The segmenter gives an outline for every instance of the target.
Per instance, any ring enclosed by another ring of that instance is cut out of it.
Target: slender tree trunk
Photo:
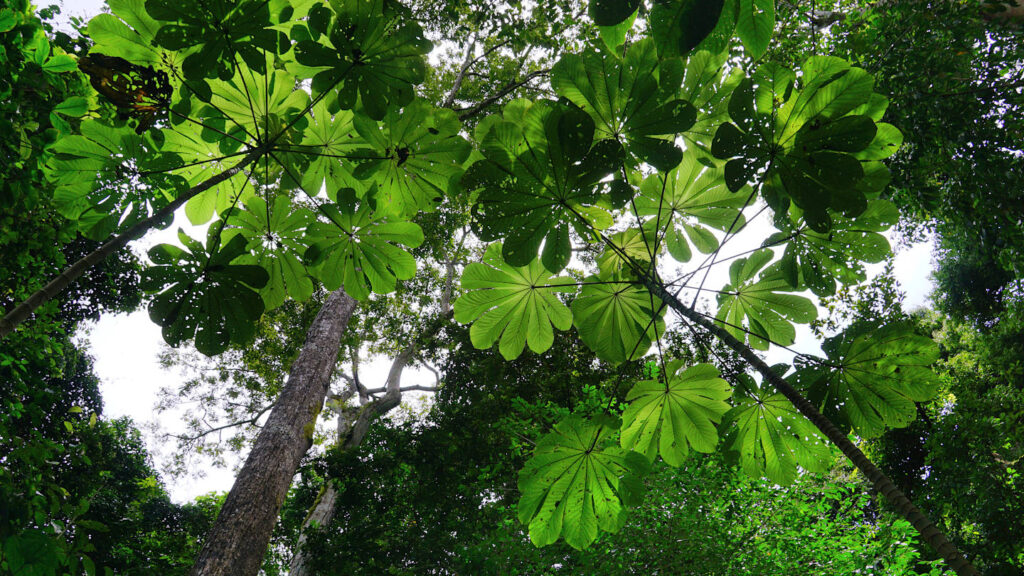
[[[336,363],[341,339],[357,302],[340,289],[329,296],[309,329],[304,346],[292,366],[288,380],[246,460],[211,529],[191,571],[190,576],[253,576],[257,574],[287,492],[301,460],[311,446],[313,429],[327,393],[331,374]]]
[[[710,332],[739,354],[782,394],[830,440],[839,447],[843,453],[872,483],[878,492],[884,495],[902,516],[911,523],[921,536],[949,565],[960,576],[978,576],[977,570],[921,510],[916,507],[895,484],[864,455],[862,451],[809,401],[783,378],[777,374],[747,346],[725,330],[683,303],[662,285],[649,277],[643,277],[644,284],[654,295],[685,318]]]
[[[260,148],[248,153],[234,166],[189,189],[165,207],[105,243],[91,253],[80,259],[47,284],[9,312],[0,321],[0,339],[5,337],[42,305],[59,294],[88,270],[151,229],[154,225],[170,216],[188,200],[231,178],[258,158],[263,152]]]

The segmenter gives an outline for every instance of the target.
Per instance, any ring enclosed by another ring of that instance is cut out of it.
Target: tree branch
[[[526,76],[523,80],[510,83],[494,94],[486,98],[477,104],[469,108],[457,110],[460,120],[465,120],[476,115],[489,106],[519,88],[527,84],[536,78],[545,76],[550,72],[550,68],[532,72]]]

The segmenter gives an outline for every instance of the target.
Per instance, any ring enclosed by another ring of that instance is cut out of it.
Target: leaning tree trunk
[[[960,576],[978,576],[977,570],[922,511],[916,507],[898,487],[860,451],[858,447],[793,386],[774,371],[747,346],[727,331],[684,304],[661,284],[648,276],[642,276],[644,283],[655,297],[690,321],[703,327],[740,355],[783,395],[830,440],[839,447],[843,453],[872,483],[877,491],[884,495],[902,516],[911,523],[921,536],[949,565]]]
[[[262,149],[255,149],[247,154],[234,166],[208,179],[184,192],[173,201],[147,218],[138,222],[126,231],[109,240],[89,254],[81,258],[44,286],[0,318],[0,340],[8,335],[42,305],[59,294],[88,270],[128,244],[128,242],[141,236],[150,230],[155,225],[169,217],[190,199],[233,177],[258,158],[263,153]]]
[[[331,374],[335,366],[342,336],[357,302],[340,289],[329,296],[309,329],[303,348],[291,368],[288,380],[246,460],[211,529],[191,571],[190,576],[254,576],[259,570],[281,507],[302,458],[311,446],[314,426],[327,394]]]

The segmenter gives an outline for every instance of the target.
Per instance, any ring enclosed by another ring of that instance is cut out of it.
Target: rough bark
[[[5,337],[42,305],[59,294],[88,270],[151,229],[154,225],[170,216],[188,200],[232,177],[254,161],[264,152],[260,148],[245,155],[239,163],[232,167],[187,190],[172,202],[149,217],[139,222],[124,232],[111,239],[89,254],[77,261],[35,293],[15,307],[0,319],[0,339]]]
[[[409,343],[393,360],[384,389],[384,394],[381,398],[370,401],[359,408],[347,407],[340,410],[338,418],[338,445],[345,451],[358,447],[364,439],[372,422],[400,404],[403,392],[408,389],[401,388],[401,377],[404,370],[415,357],[416,352],[424,339],[433,338],[441,328],[453,315],[449,304],[451,288],[450,280],[453,269],[449,264],[449,283],[442,298],[443,315],[434,321],[419,338]],[[338,493],[334,483],[329,479],[302,526],[290,567],[289,576],[308,576],[312,574],[308,565],[308,556],[303,549],[307,539],[308,531],[312,528],[329,524],[333,518]],[[351,388],[351,394],[347,394],[345,399],[355,393],[359,384],[355,379]],[[364,388],[359,395],[364,396],[366,392]],[[424,389],[417,386],[408,388]]]
[[[702,327],[739,354],[783,395],[831,441],[840,448],[843,453],[906,520],[911,523],[921,536],[948,564],[960,576],[978,576],[977,570],[921,510],[916,507],[897,486],[860,451],[858,447],[808,400],[770,367],[748,347],[727,331],[684,304],[661,284],[649,277],[644,277],[644,285],[660,300],[691,322]]]
[[[303,457],[311,446],[313,429],[327,393],[331,375],[337,359],[341,338],[357,302],[340,289],[330,295],[311,325],[301,352],[293,364],[287,382],[232,487],[190,573],[194,576],[254,576],[258,571],[289,487]]]

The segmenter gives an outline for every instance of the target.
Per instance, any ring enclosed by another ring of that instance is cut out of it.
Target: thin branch
[[[478,37],[478,32],[475,31],[466,49],[464,60],[454,81],[452,87],[447,96],[440,106],[443,108],[451,108],[454,103],[456,95],[461,88],[467,72],[471,66],[475,64],[477,60],[472,58]]]
[[[527,84],[536,78],[546,76],[550,71],[550,69],[543,69],[528,74],[523,80],[511,83],[507,85],[494,94],[486,98],[477,104],[467,109],[459,110],[459,120],[465,120],[479,114],[480,112],[515,90]]]

